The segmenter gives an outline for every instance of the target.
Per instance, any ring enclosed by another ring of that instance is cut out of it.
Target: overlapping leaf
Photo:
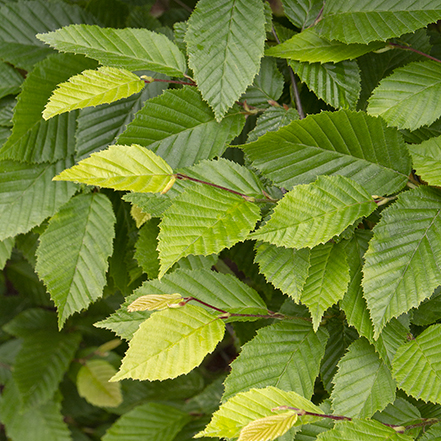
[[[62,52],[71,52],[85,55],[90,58],[96,59],[101,64],[106,66],[126,69],[132,71],[145,69],[173,76],[184,76],[186,69],[185,58],[176,45],[165,36],[145,29],[133,29],[129,28],[121,29],[102,28],[97,26],[81,25],[73,25],[45,34],[38,34],[37,38]]]
[[[111,204],[107,197],[99,193],[82,195],[75,197],[58,212],[51,220],[48,227],[40,237],[40,243],[37,253],[37,261],[36,270],[39,276],[44,282],[58,310],[59,328],[63,325],[66,319],[75,312],[80,311],[102,295],[102,291],[106,282],[105,276],[108,265],[107,259],[112,254],[112,243],[114,236],[113,227],[115,220]]]
[[[260,60],[263,55],[265,36],[265,20],[263,4],[248,0],[220,0],[214,3],[209,0],[201,0],[188,21],[188,29],[185,37],[189,59],[189,63],[203,98],[210,104],[218,121],[222,119],[226,112],[245,91],[252,82],[259,70]]]
[[[15,239],[11,237],[0,241],[0,270],[4,268],[6,261],[10,258],[13,246],[14,246]]]
[[[312,25],[317,18],[323,5],[322,0],[282,0],[282,3],[285,14],[290,21],[298,28],[303,29]]]
[[[392,317],[396,317],[416,306],[431,295],[436,287],[441,284],[441,236],[440,232],[441,224],[441,197],[439,191],[428,187],[419,188],[402,194],[396,203],[382,212],[382,219],[374,229],[374,236],[370,243],[369,248],[365,256],[364,277],[363,282],[364,294],[374,326],[375,332],[374,337],[377,338],[381,330]]]
[[[296,422],[299,416],[293,410],[282,414],[274,415],[261,418],[253,421],[243,428],[237,441],[251,441],[274,440],[285,434]]]
[[[441,137],[436,137],[423,142],[419,145],[408,145],[408,148],[411,154],[413,161],[413,165],[416,170],[416,173],[425,181],[430,185],[435,186],[441,186]]]
[[[23,77],[11,66],[3,62],[0,62],[0,99],[10,94],[16,94],[20,91],[20,87],[23,81]]]
[[[406,184],[411,168],[410,158],[401,135],[397,130],[387,127],[383,120],[361,113],[340,110],[336,112],[323,112],[292,123],[276,132],[267,134],[255,142],[243,146],[244,151],[253,162],[254,166],[259,169],[277,185],[290,189],[295,185],[313,182],[320,175],[338,174],[352,179],[360,184],[371,194],[389,194],[399,190]]]

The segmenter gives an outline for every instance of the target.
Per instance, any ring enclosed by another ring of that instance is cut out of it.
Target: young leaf
[[[0,99],[8,95],[14,95],[19,93],[21,84],[23,83],[23,77],[11,66],[3,62],[0,62]]]
[[[168,307],[172,305],[177,305],[184,298],[179,294],[152,294],[139,297],[128,306],[127,309],[129,312],[149,310],[149,311],[166,309]]]
[[[114,236],[113,226],[115,219],[110,202],[107,197],[98,193],[80,195],[74,198],[59,211],[50,221],[48,227],[40,237],[40,243],[37,253],[37,261],[36,270],[39,276],[44,282],[58,310],[59,324],[60,329],[67,318],[75,312],[80,311],[102,295],[102,291],[106,281],[105,275],[108,265],[107,259],[112,254],[112,243]]]
[[[372,198],[365,189],[355,182],[342,176],[321,176],[312,184],[297,186],[285,195],[283,199],[278,203],[270,220],[262,227],[249,237],[275,244],[273,245],[295,248],[313,247],[321,243],[325,243],[335,235],[340,234],[344,229],[362,216],[366,216],[376,209],[376,205]]]
[[[64,171],[54,178],[55,181],[71,181],[121,190],[130,190],[138,192],[163,192],[176,181],[172,169],[163,159],[147,149],[137,145],[128,146],[122,145],[112,145],[106,150],[92,154],[89,158],[84,159],[77,165]]]
[[[383,211],[381,220],[374,229],[374,236],[370,243],[369,248],[365,256],[363,287],[365,297],[375,329],[374,338],[378,338],[380,331],[392,317],[396,317],[416,306],[431,295],[434,289],[441,284],[441,242],[440,229],[441,197],[438,190],[426,187],[421,187],[399,195],[398,201]]]
[[[71,25],[46,34],[38,34],[37,38],[53,47],[61,52],[71,52],[85,55],[90,58],[96,59],[101,64],[106,66],[126,69],[130,71],[150,70],[168,75],[181,77],[185,74],[186,68],[185,58],[176,45],[165,36],[145,29],[120,29],[102,28],[97,26],[81,25]]]
[[[436,137],[423,142],[418,145],[408,145],[408,148],[411,154],[413,160],[413,164],[417,174],[430,185],[435,186],[441,186],[441,137]]]
[[[185,37],[189,59],[189,63],[202,96],[211,106],[218,121],[222,120],[226,112],[245,91],[252,82],[259,70],[260,60],[263,56],[265,36],[265,20],[263,3],[246,0],[220,0],[214,3],[209,0],[200,0],[188,23],[188,29]]]
[[[97,71],[91,70],[84,71],[79,75],[69,78],[68,82],[60,84],[50,98],[43,112],[43,118],[47,120],[59,114],[73,110],[113,102],[140,92],[144,86],[144,82],[136,75],[124,69],[101,66]]]
[[[110,381],[117,381],[127,378],[143,380],[164,380],[186,374],[199,365],[207,354],[212,352],[223,337],[225,330],[225,323],[214,314],[209,312],[200,307],[186,304],[188,305],[175,309],[167,309],[153,313],[139,328],[134,334],[119,371]]]

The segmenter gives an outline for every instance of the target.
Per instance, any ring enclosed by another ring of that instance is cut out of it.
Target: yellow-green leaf
[[[177,294],[159,294],[145,295],[140,297],[131,303],[127,308],[129,312],[149,310],[161,310],[166,308],[172,305],[177,305],[182,299],[182,295],[175,293]]]

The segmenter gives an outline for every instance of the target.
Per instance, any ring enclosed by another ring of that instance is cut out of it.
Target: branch
[[[393,48],[394,48],[411,51],[428,58],[439,63],[441,63],[441,60],[434,57],[421,51],[420,51],[409,46],[403,45],[396,43],[390,42],[387,44]]]

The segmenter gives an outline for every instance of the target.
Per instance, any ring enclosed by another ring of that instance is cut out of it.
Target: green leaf
[[[131,71],[150,70],[168,75],[181,77],[185,74],[186,68],[185,58],[176,45],[165,36],[145,29],[121,29],[101,28],[97,26],[81,25],[73,25],[45,34],[38,34],[37,38],[53,47],[61,52],[71,52],[85,55],[90,58],[96,59],[101,64],[106,66],[126,69]]]
[[[435,441],[441,437],[441,423],[437,423],[437,424],[432,425],[429,430],[426,431],[419,440],[422,441]]]
[[[172,206],[165,211],[160,227],[159,242],[158,247],[161,265],[159,277],[163,276],[171,266],[181,258],[191,254],[198,255],[209,255],[230,247],[236,243],[245,239],[253,228],[260,217],[259,207],[242,197],[222,190],[204,185],[194,185],[174,199]],[[194,212],[198,212],[198,218],[194,217]]]
[[[54,334],[57,332],[57,320],[55,312],[45,310],[40,308],[28,308],[18,314],[3,327],[6,332],[19,338],[24,338],[33,336],[36,332],[44,330],[46,332]]]
[[[325,3],[322,19],[316,28],[326,39],[337,40],[347,43],[368,43],[375,40],[385,41],[389,38],[396,37],[406,33],[413,32],[418,29],[424,27],[428,24],[437,20],[441,17],[441,6],[437,0],[425,0],[421,2],[416,2],[412,0],[401,0],[397,2],[393,0],[348,0],[343,3],[337,0],[332,0]]]
[[[337,64],[331,63],[303,63],[290,61],[289,64],[302,81],[320,98],[337,109],[348,109],[355,110],[359,98],[361,87],[360,71],[355,61],[343,61]]]
[[[29,165],[11,161],[0,161],[0,240],[26,232],[43,222],[47,217],[51,216],[64,204],[69,200],[76,190],[76,186],[70,183],[52,183],[52,178],[62,170],[71,165],[73,161],[69,158],[68,160],[62,160],[54,164]]]
[[[157,237],[159,233],[159,219],[149,219],[139,231],[139,237],[135,246],[135,258],[144,271],[148,276],[151,279],[157,278],[159,271],[159,255],[157,249]]]
[[[378,412],[374,415],[374,419],[383,423],[389,424],[400,425],[409,425],[421,422],[421,414],[417,407],[416,407],[404,398],[397,398],[394,402],[389,404],[382,412]],[[418,431],[415,436],[419,433],[419,429],[417,426],[416,430]],[[412,432],[408,432],[408,434],[412,434]]]
[[[214,3],[209,0],[200,0],[188,22],[188,29],[185,37],[189,59],[189,65],[193,71],[195,79],[204,99],[210,104],[218,121],[222,119],[226,112],[245,91],[252,82],[259,69],[260,60],[263,56],[265,36],[265,20],[263,3],[246,0],[220,0]]]
[[[92,154],[89,158],[84,159],[77,165],[64,171],[54,178],[55,181],[72,181],[120,190],[131,190],[139,192],[160,192],[166,190],[168,186],[173,184],[175,179],[172,169],[163,159],[147,149],[137,145],[128,146],[124,145],[112,145],[106,150]]]
[[[383,195],[393,193],[399,190],[406,184],[411,168],[410,158],[401,135],[396,129],[388,128],[381,118],[374,118],[361,112],[352,112],[345,110],[334,112],[323,112],[292,123],[276,132],[266,134],[257,141],[242,147],[255,166],[273,181],[275,185],[289,189],[296,185],[313,182],[318,176],[336,174],[348,177],[359,183],[371,194]]]
[[[123,401],[120,383],[110,383],[109,380],[117,371],[107,360],[93,359],[91,360],[86,360],[85,364],[79,369],[77,376],[77,386],[79,395],[86,399],[90,403],[95,406],[102,407],[118,407]]]
[[[127,309],[129,312],[149,310],[149,311],[166,309],[168,307],[175,307],[172,305],[177,305],[184,299],[180,294],[174,293],[176,294],[154,294],[146,295],[139,297],[129,305]]]
[[[381,116],[391,126],[397,126],[398,128],[414,130],[421,126],[431,124],[441,116],[441,104],[436,100],[436,96],[441,92],[441,64],[431,60],[428,61],[411,63],[394,71],[391,75],[381,81],[369,100],[368,113],[374,116]]]
[[[392,363],[393,371],[393,375],[397,382],[397,386],[404,390],[407,394],[419,399],[436,403],[441,403],[441,392],[439,388],[434,386],[440,381],[441,375],[440,345],[441,325],[433,325],[427,329],[415,339],[401,346],[396,353]]]
[[[15,95],[20,91],[20,87],[23,82],[24,78],[19,74],[19,72],[9,65],[3,62],[0,62],[0,99],[10,94]]]
[[[49,225],[40,238],[40,243],[37,253],[37,260],[36,271],[45,284],[58,310],[58,321],[60,329],[67,318],[75,312],[80,311],[101,296],[106,280],[105,276],[108,265],[107,259],[112,254],[112,245],[114,234],[113,226],[115,221],[111,203],[106,196],[98,193],[80,195],[74,198],[61,208],[59,212],[50,220]]]
[[[376,411],[384,409],[388,403],[392,403],[395,399],[395,394],[396,386],[390,371],[371,345],[364,339],[358,339],[350,346],[348,351],[339,362],[338,367],[338,371],[333,380],[334,386],[331,396],[335,413],[349,417],[371,417]],[[354,372],[358,373],[354,377]]]
[[[294,441],[315,441],[319,433],[326,431],[330,429],[334,426],[334,420],[327,418],[322,418],[322,419],[313,423],[306,425],[302,426],[296,434]],[[320,407],[324,413],[328,414],[332,414],[330,400],[328,399],[321,403]]]
[[[439,231],[440,227],[441,197],[438,190],[427,187],[420,187],[400,195],[397,202],[382,212],[382,218],[374,229],[374,236],[370,243],[369,248],[365,256],[364,277],[363,282],[364,294],[375,329],[374,338],[377,338],[381,330],[392,317],[396,317],[416,306],[431,295],[436,287],[441,284],[441,237]]]
[[[314,183],[306,185],[299,185],[285,195],[283,199],[278,203],[270,220],[262,227],[249,237],[272,243],[274,245],[294,248],[313,247],[321,243],[325,243],[334,236],[340,234],[344,229],[362,216],[366,216],[376,209],[376,204],[366,190],[354,181],[341,176],[320,176]]]
[[[353,59],[372,51],[382,48],[385,44],[376,42],[369,45],[359,44],[355,44],[347,45],[335,40],[331,41],[320,36],[314,29],[311,28],[295,35],[288,40],[276,46],[270,48],[265,51],[265,55],[271,56],[304,62],[313,63],[319,62],[320,63],[337,63],[341,61]]]
[[[310,265],[307,278],[304,285],[300,300],[303,304],[307,306],[311,314],[314,331],[318,330],[324,311],[344,297],[349,281],[349,268],[343,243],[338,244],[328,243],[326,244],[317,246],[310,251]]]
[[[186,305],[176,309],[167,309],[153,313],[139,328],[134,334],[119,371],[110,381],[117,381],[127,378],[151,381],[177,377],[182,374],[186,374],[199,365],[207,354],[212,352],[223,337],[225,330],[225,323],[214,314],[209,312],[198,306]]]
[[[303,29],[313,25],[318,16],[323,5],[323,0],[282,0],[283,9],[287,18],[298,28]]]
[[[413,161],[413,165],[416,170],[416,173],[425,181],[430,185],[435,186],[441,186],[441,137],[436,137],[423,142],[418,145],[408,145],[408,148],[411,154]]]
[[[264,389],[254,389],[244,392],[238,394],[222,405],[218,411],[214,413],[211,421],[204,431],[197,434],[194,438],[200,438],[204,436],[215,437],[235,438],[239,436],[241,430],[252,421],[261,418],[274,415],[273,409],[279,406],[290,406],[307,411],[320,414],[324,412],[308,400],[294,392],[286,392],[274,387],[268,387]],[[303,416],[299,415],[298,419],[294,426],[298,426],[316,421],[320,417],[305,415]]]
[[[157,441],[173,441],[178,433],[191,419],[189,415],[179,410],[174,407],[159,403],[152,402],[138,406],[126,413],[109,428],[103,438],[103,441],[126,441],[130,440]]]
[[[16,240],[12,237],[0,241],[0,270],[1,270],[5,267],[6,261],[10,258],[15,241]]]
[[[417,310],[412,310],[412,323],[421,326],[426,326],[434,323],[439,320],[439,318],[441,315],[441,287],[438,287],[430,298],[426,300],[421,303]]]
[[[141,91],[144,86],[144,81],[136,75],[125,69],[100,66],[97,71],[93,70],[87,70],[78,75],[72,77],[66,82],[58,85],[58,87],[53,93],[43,112],[43,118],[47,120],[59,114],[73,110],[113,102],[123,98],[126,98]]]
[[[225,382],[225,392],[221,401],[227,401],[239,392],[244,392],[250,389],[268,386],[276,386],[280,389],[288,391],[294,391],[310,400],[314,390],[314,383],[319,373],[321,359],[323,357],[328,336],[327,332],[322,329],[315,333],[311,324],[306,321],[298,320],[292,320],[278,323],[260,329],[255,338],[244,345],[239,355],[231,365],[231,372]]]
[[[244,116],[235,110],[228,114],[220,123],[216,122],[213,113],[207,104],[203,101],[199,92],[194,88],[189,86],[178,90],[169,90],[160,96],[147,101],[143,108],[118,139],[119,143],[130,144],[134,143],[147,147],[160,156],[174,168],[190,166],[204,159],[210,159],[223,154],[228,143],[241,132],[245,120]]]

